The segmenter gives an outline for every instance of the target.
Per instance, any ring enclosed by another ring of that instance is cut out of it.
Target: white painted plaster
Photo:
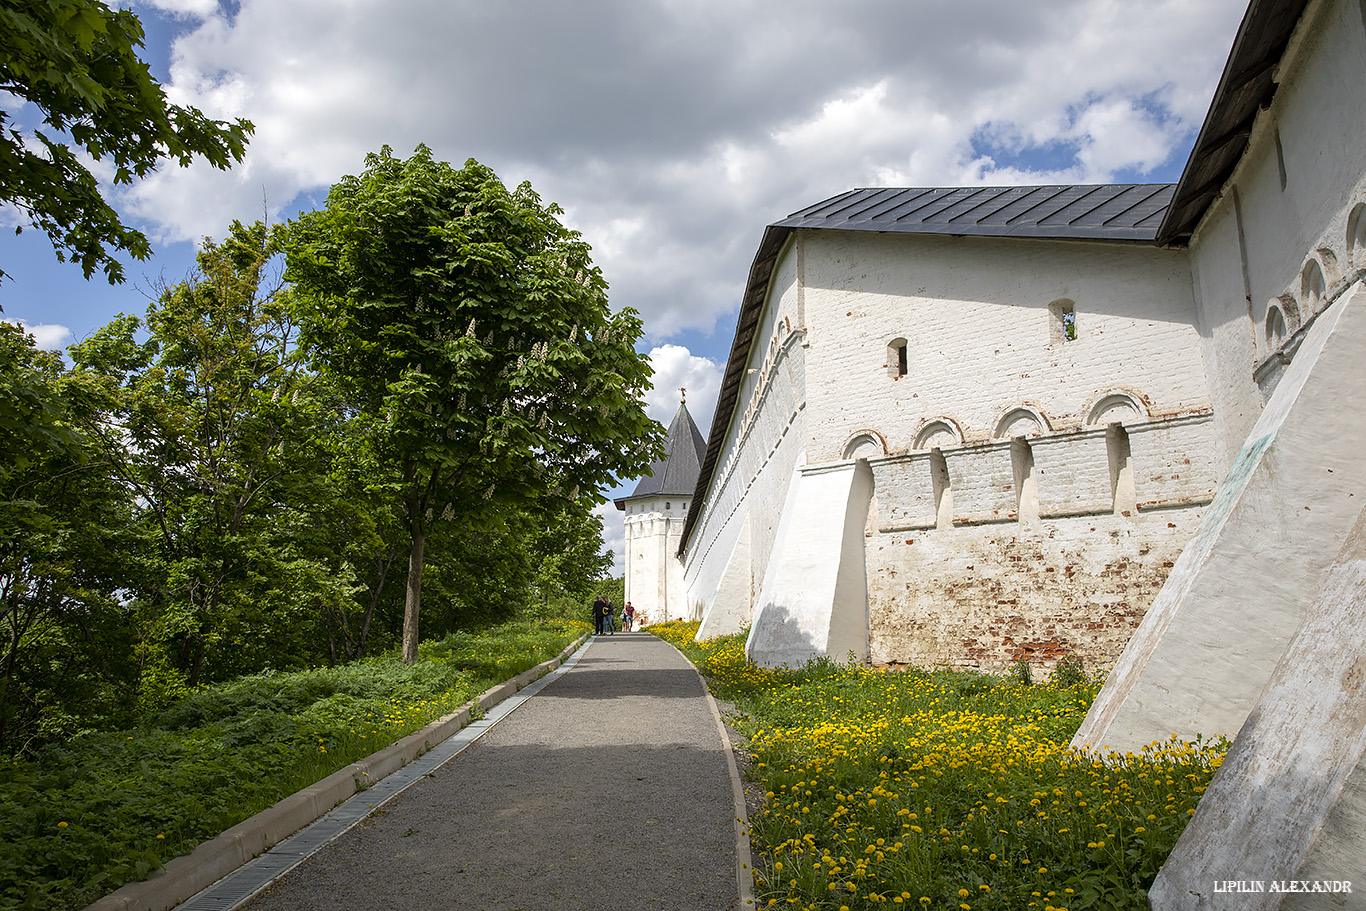
[[[1366,362],[1366,286],[1359,285],[1315,321],[1210,507],[1199,531],[1181,555],[1162,590],[1092,706],[1073,742],[1074,746],[1134,750],[1171,736],[1233,736],[1239,729],[1317,590],[1319,580],[1366,499],[1366,420],[1344,420],[1342,404],[1360,394],[1360,366]]]
[[[1260,911],[1283,908],[1361,908],[1366,854],[1366,689],[1366,549],[1366,514],[1363,510],[1328,575],[1325,584],[1276,667],[1264,694],[1247,720],[1149,892],[1150,907],[1157,911],[1232,908]],[[1218,893],[1214,881],[1266,882],[1270,880],[1352,881],[1352,893],[1286,895],[1273,892]]]
[[[798,666],[819,655],[842,657],[851,650],[859,659],[867,656],[867,605],[863,547],[864,531],[872,488],[872,474],[865,460],[828,467],[798,469],[794,472],[774,553],[769,561],[746,647],[747,657],[763,666]]]

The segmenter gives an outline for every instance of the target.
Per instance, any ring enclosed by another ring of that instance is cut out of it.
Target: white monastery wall
[[[1209,411],[1209,402],[1194,313],[1190,276],[1184,253],[1134,245],[830,231],[804,232],[807,322],[810,328],[808,450],[811,463],[840,459],[853,435],[872,430],[895,452],[913,449],[917,435],[935,420],[947,421],[967,443],[1002,438],[1001,420],[1017,407],[1033,410],[1048,430],[1083,427],[1089,410],[1105,392],[1122,391],[1133,395],[1155,416]],[[1065,300],[1075,305],[1076,340],[1055,342],[1051,303]],[[889,376],[888,345],[898,338],[907,339],[907,374]]]
[[[1217,422],[1221,469],[1229,468],[1313,318],[1352,281],[1366,263],[1351,250],[1360,240],[1360,225],[1352,220],[1366,194],[1363,182],[1366,166],[1366,107],[1360,103],[1362,79],[1366,79],[1366,7],[1359,0],[1310,4],[1275,74],[1279,85],[1272,107],[1257,117],[1247,149],[1231,179],[1198,227],[1190,246],[1196,297]]]
[[[1277,70],[1280,86],[1271,107],[1257,115],[1245,156],[1193,237],[1191,251],[1200,319],[1219,422],[1221,461],[1231,463],[1218,496],[1150,613],[1138,629],[1074,739],[1074,745],[1134,749],[1174,734],[1234,735],[1247,717],[1306,613],[1366,494],[1359,377],[1366,350],[1366,290],[1359,284],[1366,262],[1361,214],[1366,194],[1366,114],[1358,88],[1366,83],[1366,6],[1359,0],[1310,3]],[[1251,310],[1237,339],[1238,308]],[[1252,406],[1253,392],[1266,406]]]
[[[801,320],[800,250],[793,244],[782,253],[771,278],[767,307],[756,329],[746,375],[709,491],[695,526],[684,561],[688,597],[693,613],[708,618],[701,633],[711,636],[734,632],[750,619],[749,613],[772,553],[788,488],[803,457],[806,371],[805,333]]]
[[[685,519],[692,497],[688,495],[681,498],[656,498],[628,501],[624,518],[624,547],[629,555],[625,597],[636,609],[642,625],[690,617],[682,566],[676,555]]]
[[[1185,254],[1132,245],[804,231],[807,316],[810,324],[808,463],[868,457],[875,484],[865,536],[869,655],[876,662],[1001,669],[1020,657],[1047,669],[1068,654],[1105,666],[1116,660],[1191,534],[1217,480],[1204,368]],[[1077,338],[1067,341],[1052,303],[1071,303]],[[899,375],[893,342],[907,340],[907,373]]]

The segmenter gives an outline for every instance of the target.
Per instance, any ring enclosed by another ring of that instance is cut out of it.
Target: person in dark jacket
[[[599,595],[593,603],[592,609],[594,625],[594,635],[600,635],[603,631],[603,625],[604,609],[607,603],[605,598]]]

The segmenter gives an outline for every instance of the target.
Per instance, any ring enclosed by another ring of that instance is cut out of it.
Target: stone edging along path
[[[730,739],[718,705],[710,690],[707,680],[694,665],[702,682],[705,695],[725,750],[735,809],[734,828],[736,839],[736,878],[740,911],[750,911],[755,908],[754,881],[748,809],[743,780],[736,761],[734,746]],[[686,660],[686,655],[678,650]]]
[[[130,883],[88,906],[84,911],[165,911],[211,885],[286,838],[328,813],[336,806],[398,770],[460,731],[470,722],[473,706],[490,709],[546,674],[556,669],[590,637],[583,635],[555,657],[493,687],[462,708],[435,721],[379,751],[332,774],[200,844],[190,853],[170,860],[144,880]]]

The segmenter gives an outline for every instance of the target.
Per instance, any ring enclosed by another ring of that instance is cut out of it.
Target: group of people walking
[[[592,608],[596,635],[607,634],[614,634],[616,630],[615,622],[619,618],[622,631],[631,631],[634,621],[634,607],[629,601],[624,605],[618,618],[611,601],[600,594],[595,600]]]

